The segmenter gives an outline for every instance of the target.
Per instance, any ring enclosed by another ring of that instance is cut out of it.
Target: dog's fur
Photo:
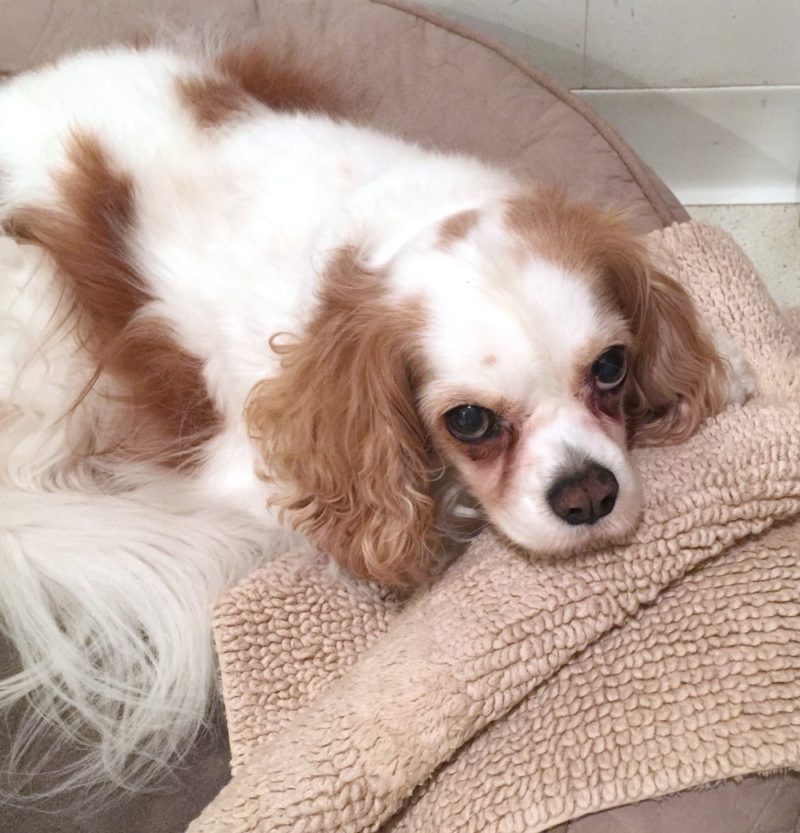
[[[87,754],[61,781],[71,787],[106,780],[135,787],[186,746],[206,714],[214,678],[208,619],[210,606],[224,588],[285,542],[279,531],[284,521],[356,575],[408,586],[429,576],[446,527],[454,483],[474,498],[504,535],[535,553],[563,553],[626,536],[636,524],[640,496],[626,450],[629,441],[674,442],[687,438],[732,395],[724,364],[680,286],[652,266],[620,217],[569,204],[554,190],[522,183],[471,158],[428,151],[345,121],[330,91],[250,50],[210,56],[150,47],[86,53],[16,79],[0,88],[0,220],[8,237],[2,243],[0,503],[0,610],[4,631],[19,653],[22,670],[0,682],[0,706],[28,699],[34,714],[59,725]],[[613,511],[593,525],[569,526],[549,510],[547,489],[578,458],[612,471],[620,490]],[[497,430],[484,442],[461,442],[446,428],[445,413],[470,402],[492,410]],[[628,380],[608,395],[597,389],[591,368],[610,345],[625,345],[629,355]],[[36,717],[23,724],[11,764],[21,771],[37,731]]]

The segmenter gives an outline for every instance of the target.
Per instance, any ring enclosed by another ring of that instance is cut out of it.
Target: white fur
[[[514,403],[526,414],[512,483],[501,500],[491,498],[486,468],[475,469],[465,457],[453,461],[475,496],[481,500],[493,523],[514,541],[534,553],[568,552],[599,538],[615,539],[630,531],[641,509],[638,481],[626,453],[623,426],[601,425],[575,397],[573,377],[577,357],[601,334],[623,329],[625,323],[599,308],[586,283],[559,266],[527,252],[524,256],[508,245],[508,232],[490,208],[467,238],[453,246],[434,251],[423,235],[397,255],[393,273],[398,297],[426,295],[431,318],[424,352],[430,356],[430,375],[421,392],[422,399],[435,402],[441,392],[464,391],[464,401],[491,402],[501,400]],[[578,454],[611,470],[619,483],[619,492],[613,513],[591,526],[568,526],[553,514],[545,496],[567,459]],[[483,363],[488,355],[495,359],[490,366]]]
[[[94,795],[114,786],[133,788],[149,782],[164,763],[180,759],[203,724],[215,699],[216,673],[210,638],[210,609],[224,590],[272,554],[287,549],[292,539],[278,529],[268,533],[250,513],[210,502],[197,483],[144,466],[129,465],[123,470],[104,470],[96,463],[76,466],[70,459],[103,435],[101,400],[89,396],[68,420],[64,415],[91,374],[85,358],[58,330],[51,270],[38,251],[0,237],[0,558],[0,629],[18,651],[22,671],[0,681],[0,711],[27,701],[28,714],[17,730],[16,743],[3,767],[7,776],[5,788],[26,793],[31,775],[61,767],[45,788],[35,780],[35,794],[93,787]],[[68,765],[62,764],[57,739],[69,739]]]
[[[726,364],[728,387],[728,401],[732,404],[742,405],[749,399],[756,394],[758,387],[757,377],[742,348],[731,339],[726,333],[716,330],[712,334],[715,348]]]
[[[430,152],[363,128],[312,115],[276,114],[262,107],[246,119],[214,129],[200,128],[179,100],[175,79],[203,71],[205,58],[158,49],[140,51],[119,49],[83,54],[0,86],[0,223],[19,206],[58,207],[57,175],[66,168],[65,150],[74,129],[89,131],[134,183],[137,215],[131,250],[153,298],[150,310],[170,323],[182,348],[201,360],[206,387],[224,419],[224,429],[204,446],[201,468],[190,476],[134,465],[103,468],[90,454],[116,427],[113,400],[91,393],[65,418],[92,373],[75,335],[58,324],[58,285],[48,261],[35,250],[0,239],[0,420],[0,612],[5,632],[21,653],[23,671],[0,682],[0,707],[28,698],[37,713],[85,746],[86,757],[65,773],[67,786],[92,785],[104,778],[133,788],[184,749],[207,714],[215,683],[208,611],[224,589],[286,543],[267,505],[269,489],[256,475],[258,461],[241,416],[252,385],[278,372],[278,359],[267,344],[275,332],[302,333],[315,309],[321,274],[337,247],[356,245],[367,263],[388,271],[387,291],[396,298],[422,298],[429,316],[424,349],[433,374],[421,396],[430,400],[445,386],[513,400],[538,417],[527,419],[510,496],[497,505],[484,501],[490,518],[516,541],[535,550],[566,550],[595,537],[615,537],[631,527],[638,511],[638,492],[621,433],[589,421],[566,382],[576,356],[592,338],[613,326],[575,275],[531,255],[520,261],[494,208],[517,187],[509,175],[468,158]],[[565,458],[576,450],[612,469],[621,487],[618,509],[594,528],[569,529],[547,511],[544,492]],[[462,210],[481,208],[481,227],[446,251],[435,243],[437,223]],[[464,461],[451,461],[481,499],[480,480]],[[26,724],[14,755],[21,766],[36,718]],[[98,389],[113,392],[114,380],[101,377]],[[480,364],[488,352],[499,359],[491,369]]]

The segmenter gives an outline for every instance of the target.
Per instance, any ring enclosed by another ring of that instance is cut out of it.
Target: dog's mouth
[[[635,474],[631,469],[614,471],[599,465],[591,464],[585,468],[554,478],[544,493],[511,507],[497,504],[484,509],[489,521],[500,533],[517,547],[537,556],[563,558],[628,541],[636,529],[641,516],[642,494]]]

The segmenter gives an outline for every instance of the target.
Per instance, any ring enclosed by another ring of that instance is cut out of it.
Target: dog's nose
[[[554,514],[570,525],[582,525],[593,524],[601,518],[611,513],[615,505],[618,492],[618,482],[611,471],[596,463],[589,463],[578,470],[557,480],[547,493],[547,500]]]

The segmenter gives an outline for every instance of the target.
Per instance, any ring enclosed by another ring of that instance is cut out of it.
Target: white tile
[[[717,225],[730,232],[758,269],[773,296],[779,304],[787,306],[800,306],[800,204],[788,205],[763,205],[687,206],[692,217]]]
[[[792,0],[588,0],[585,87],[592,88],[681,87],[800,84],[800,1]]]
[[[583,86],[583,59],[586,0],[422,0],[422,5],[458,20],[501,40],[535,65],[551,75],[562,84],[569,87]]]
[[[800,195],[800,86],[793,87],[690,90],[642,90],[586,91],[580,93],[594,109],[617,129],[633,148],[686,204],[788,203],[797,201]]]

